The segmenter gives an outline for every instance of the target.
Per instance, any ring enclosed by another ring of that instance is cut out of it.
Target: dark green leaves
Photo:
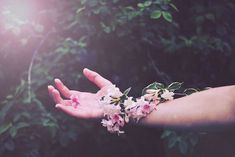
[[[173,18],[170,12],[158,10],[156,10],[152,12],[150,17],[153,19],[159,19],[162,15],[163,17],[166,21],[171,22],[173,21]]]
[[[171,83],[168,87],[168,90],[174,92],[176,90],[180,89],[183,83],[175,82]]]
[[[178,145],[179,149],[182,154],[186,154],[188,151],[188,143],[184,140],[179,140],[179,144]]]
[[[143,89],[142,94],[145,94],[146,92],[146,90],[151,89],[157,90],[158,89],[167,89],[172,92],[173,92],[180,89],[183,83],[178,82],[174,82],[169,85],[166,87],[165,88],[164,84],[156,82],[153,83],[149,85]]]
[[[162,13],[160,10],[156,10],[151,13],[151,18],[154,19],[159,19],[161,17]]]
[[[127,96],[131,89],[131,87],[127,89],[123,92],[123,95]]]
[[[188,154],[198,142],[199,139],[198,134],[191,132],[185,132],[182,134],[181,132],[177,132],[172,130],[164,130],[163,134],[162,134],[161,138],[167,141],[168,147],[169,148],[178,148],[179,152],[184,155]]]
[[[140,8],[142,8],[149,7],[152,3],[152,1],[148,1],[150,0],[146,1],[143,3],[139,3],[136,5]]]
[[[188,95],[192,94],[196,92],[198,92],[198,90],[193,88],[187,88],[189,89],[185,89],[184,92],[187,96]]]
[[[151,89],[156,89],[154,90],[159,89],[164,89],[164,85],[161,83],[155,82],[151,84],[146,87],[142,90],[142,93],[143,95],[146,94],[146,90]]]
[[[173,21],[173,17],[172,17],[171,13],[164,11],[162,13],[163,17],[166,21],[171,22]]]
[[[0,126],[0,135],[7,131],[12,125],[12,123],[6,123]]]

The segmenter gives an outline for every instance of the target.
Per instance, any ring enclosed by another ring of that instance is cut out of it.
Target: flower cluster
[[[116,133],[120,134],[125,132],[121,129],[124,127],[125,123],[128,123],[130,118],[137,122],[142,118],[147,116],[149,114],[154,110],[156,109],[157,105],[163,102],[173,100],[174,98],[174,91],[180,88],[181,84],[181,83],[176,82],[166,87],[165,88],[163,84],[157,83],[156,82],[148,86],[143,90],[143,94],[140,98],[136,98],[130,97],[127,96],[130,90],[130,88],[128,89],[124,92],[123,93],[114,85],[107,87],[106,91],[106,95],[105,95],[101,98],[99,102],[103,110],[104,115],[104,119],[102,119],[102,125],[107,128],[108,131],[112,133]]]

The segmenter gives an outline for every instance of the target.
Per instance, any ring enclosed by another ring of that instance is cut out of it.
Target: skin
[[[177,128],[188,128],[199,127],[199,128],[215,126],[225,126],[235,124],[235,86],[227,86],[223,87],[214,88],[187,96],[177,99],[163,103],[157,106],[157,110],[155,110],[146,117],[141,120],[141,123],[145,125],[158,126],[163,126]],[[84,69],[83,72],[86,78],[92,82],[101,89],[95,93],[90,93],[77,91],[68,89],[59,79],[55,79],[55,83],[56,87],[49,85],[48,88],[49,93],[53,99],[56,104],[56,108],[60,109],[69,115],[73,116],[77,118],[101,118],[103,115],[102,111],[99,106],[98,101],[106,92],[106,87],[112,85],[110,81],[104,78],[97,73],[88,69]],[[71,105],[68,99],[72,95],[78,96],[80,104],[76,110]],[[67,100],[62,98],[61,95],[63,95]]]
[[[89,80],[99,87],[100,90],[96,93],[82,92],[68,89],[62,82],[61,80],[55,78],[55,82],[56,88],[51,85],[48,86],[48,90],[56,105],[55,107],[59,109],[72,116],[79,118],[98,118],[102,117],[103,113],[99,106],[98,101],[105,93],[105,87],[112,85],[112,83],[108,80],[102,77],[97,73],[88,69],[84,69],[83,72],[84,76]],[[80,104],[79,105],[79,109],[75,109],[75,108],[71,106],[71,102],[68,99],[69,99],[71,95],[73,95],[78,96]],[[63,95],[66,99],[64,99],[60,96]]]

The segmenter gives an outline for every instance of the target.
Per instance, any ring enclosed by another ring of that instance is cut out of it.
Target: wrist
[[[105,127],[106,127],[109,132],[114,133],[125,133],[122,130],[123,126],[130,121],[139,122],[143,123],[147,119],[146,117],[154,112],[153,114],[155,114],[158,105],[164,102],[169,101],[174,99],[174,90],[178,89],[181,85],[181,83],[175,83],[168,86],[164,88],[163,84],[155,83],[147,87],[143,91],[143,95],[138,98],[128,97],[129,89],[122,93],[115,85],[110,86],[105,89],[105,95],[102,96],[99,102],[103,110],[104,117],[101,123]]]

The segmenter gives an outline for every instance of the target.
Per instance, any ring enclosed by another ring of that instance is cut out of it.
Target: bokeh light
[[[12,31],[15,34],[19,34],[21,27],[28,23],[32,21],[34,15],[34,11],[35,7],[33,3],[33,1],[25,0],[19,1],[19,0],[17,1],[9,1],[3,2],[2,1],[0,10],[1,9],[0,13],[1,19],[1,24],[4,28],[4,29]]]

